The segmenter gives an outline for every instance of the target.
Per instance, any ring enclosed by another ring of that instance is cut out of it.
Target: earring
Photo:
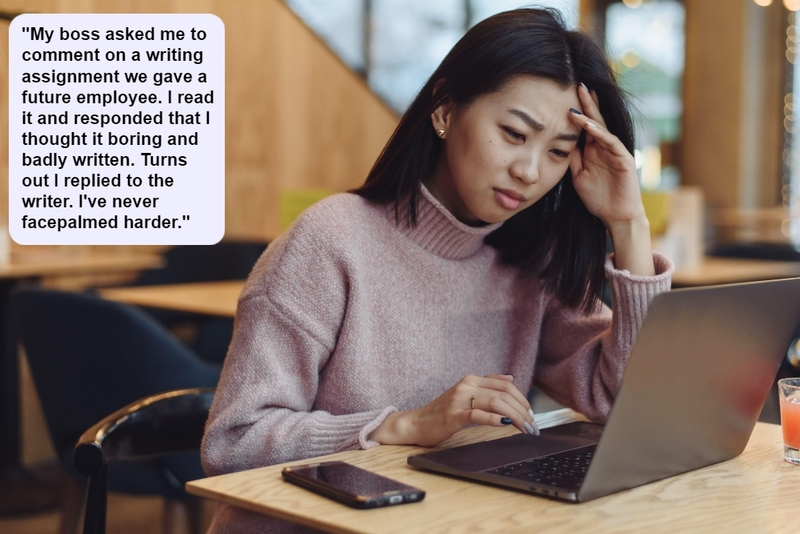
[[[439,137],[444,139],[445,134],[445,130],[443,129],[437,129],[436,132]]]

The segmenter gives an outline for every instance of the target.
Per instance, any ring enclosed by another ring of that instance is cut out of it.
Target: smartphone
[[[419,489],[340,461],[334,461],[287,467],[282,470],[282,478],[305,488],[353,507],[363,509],[418,502],[424,498],[425,492]]]

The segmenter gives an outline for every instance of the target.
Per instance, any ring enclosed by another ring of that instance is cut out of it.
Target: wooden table
[[[58,504],[62,497],[57,489],[49,490],[20,465],[20,441],[18,363],[16,341],[5,329],[11,322],[8,313],[8,299],[13,287],[23,281],[35,282],[44,277],[124,272],[136,271],[161,266],[163,262],[162,256],[150,254],[76,254],[71,251],[54,251],[38,250],[30,251],[14,251],[9,261],[0,262],[0,353],[0,515],[13,514],[50,508]]]
[[[113,288],[99,290],[101,296],[110,300],[141,306],[159,308],[194,313],[231,317],[235,316],[238,297],[244,286],[244,281],[232,281],[208,282]]]
[[[675,270],[672,280],[673,287],[688,287],[772,279],[793,277],[800,276],[800,262],[788,262],[780,261],[714,257],[706,257],[701,265],[696,268]]]
[[[400,534],[462,532],[590,532],[598,534],[624,532],[718,532],[765,533],[798,532],[800,493],[800,468],[783,461],[781,431],[778,425],[758,423],[743,454],[732,460],[585,503],[570,504],[430,473],[407,466],[406,457],[426,449],[409,446],[382,446],[374,449],[340,453],[313,460],[342,460],[423,489],[427,494],[424,501],[415,504],[364,511],[352,509],[283,481],[279,473],[284,466],[308,462],[295,462],[189,482],[186,490],[194,494],[331,532]],[[448,447],[501,437],[515,431],[507,428],[475,427],[461,431],[441,446]],[[536,415],[541,426],[551,426],[555,420],[568,421],[567,410]]]
[[[34,252],[14,252],[9,262],[0,262],[0,279],[7,279],[16,280],[28,278],[40,278],[50,276],[62,276],[104,273],[129,272],[163,266],[163,259],[160,255],[148,254],[126,254],[122,255],[112,254],[98,255],[53,251],[43,251],[39,250]]]

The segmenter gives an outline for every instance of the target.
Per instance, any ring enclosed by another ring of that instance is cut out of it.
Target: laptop
[[[800,278],[674,290],[658,295],[651,304],[626,367],[620,389],[605,426],[583,421],[544,429],[539,437],[524,434],[408,457],[410,466],[572,502],[583,502],[733,458],[743,452],[800,319]]]

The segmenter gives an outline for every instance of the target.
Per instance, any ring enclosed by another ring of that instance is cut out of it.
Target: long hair
[[[525,75],[550,80],[566,90],[583,83],[598,96],[602,115],[610,132],[618,137],[629,151],[633,152],[633,127],[624,96],[601,49],[585,34],[567,30],[559,13],[549,9],[518,9],[490,17],[471,28],[453,48],[423,87],[401,119],[395,131],[372,168],[364,184],[353,192],[378,204],[395,203],[395,218],[406,217],[409,224],[416,225],[420,183],[433,172],[442,153],[443,141],[435,135],[430,116],[440,105],[450,102],[463,109],[481,96],[498,91],[515,76]],[[573,187],[569,169],[560,182],[535,204],[512,217],[484,240],[498,250],[502,261],[541,277],[544,287],[553,292],[565,305],[588,312],[594,308],[603,289],[606,231],[602,222],[588,212]]]

